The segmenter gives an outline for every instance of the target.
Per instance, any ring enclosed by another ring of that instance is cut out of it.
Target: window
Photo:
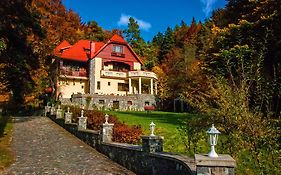
[[[132,101],[127,101],[127,105],[130,106],[132,105]]]
[[[123,46],[117,45],[113,45],[113,52],[119,53],[123,53]]]
[[[105,103],[105,101],[103,100],[99,100],[99,104],[104,105]]]
[[[149,104],[149,101],[145,101],[145,106],[149,106],[150,102]]]
[[[111,82],[108,82],[108,86],[111,86]]]
[[[97,81],[97,88],[99,91],[101,87],[100,82],[101,81]]]
[[[129,87],[128,84],[122,83],[118,83],[118,91],[128,91]]]

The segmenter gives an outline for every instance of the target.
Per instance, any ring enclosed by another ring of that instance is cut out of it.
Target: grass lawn
[[[164,136],[164,150],[168,152],[174,152],[184,154],[186,154],[185,146],[184,145],[180,138],[180,134],[177,128],[179,127],[184,120],[189,119],[193,117],[199,117],[198,115],[185,113],[176,113],[156,111],[152,111],[152,112],[147,114],[147,112],[143,111],[144,112],[139,112],[131,111],[127,112],[111,111],[106,112],[117,116],[119,120],[123,121],[127,124],[132,125],[141,125],[143,129],[144,134],[146,134],[146,135],[150,133],[149,128],[150,123],[153,121],[156,125],[155,134],[160,136]]]
[[[0,172],[6,167],[10,165],[13,161],[13,156],[12,152],[10,148],[11,143],[12,131],[12,124],[11,122],[7,122],[6,118],[0,115]]]

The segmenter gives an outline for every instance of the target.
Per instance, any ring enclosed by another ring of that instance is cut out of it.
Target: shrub
[[[135,144],[139,142],[142,131],[141,126],[137,126],[135,125],[130,127],[124,123],[119,123],[114,127],[113,132],[113,141],[117,142],[126,143]]]
[[[141,126],[137,126],[133,125],[134,126],[129,126],[122,122],[118,121],[117,117],[113,115],[109,115],[109,119],[108,122],[114,124],[113,133],[113,141],[117,142],[135,144],[139,142],[142,131]],[[84,116],[87,117],[87,128],[89,129],[96,130],[100,130],[101,125],[105,122],[105,113],[95,110],[84,110]],[[77,107],[70,107],[70,110],[73,114],[73,119],[71,119],[75,122],[78,122],[78,117],[82,116],[81,115],[81,109]]]

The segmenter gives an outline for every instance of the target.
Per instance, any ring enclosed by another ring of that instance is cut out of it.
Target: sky
[[[174,28],[176,24],[180,24],[182,20],[189,25],[193,17],[198,21],[204,22],[211,14],[214,9],[225,7],[226,1],[224,0],[154,0],[81,0],[61,0],[67,9],[71,9],[78,13],[84,23],[92,20],[96,21],[103,29],[110,30],[115,28],[123,30],[127,28],[129,17],[134,17],[137,21],[140,27],[142,37],[147,41],[151,40],[159,32],[165,32],[168,26]]]

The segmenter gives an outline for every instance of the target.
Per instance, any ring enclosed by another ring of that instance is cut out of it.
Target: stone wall
[[[102,110],[107,109],[105,110],[110,110],[114,109],[114,103],[113,105],[114,101],[119,103],[118,109],[115,109],[116,110],[125,111],[129,110],[130,111],[143,111],[146,104],[150,105],[154,105],[156,104],[155,97],[154,95],[148,94],[132,94],[124,96],[112,95],[104,95],[92,94],[94,95],[86,94],[85,95],[79,94],[75,94],[71,100],[69,99],[64,99],[60,102],[65,105],[75,105],[88,107],[90,109],[94,107],[98,108],[98,109]],[[131,102],[132,104],[129,103]]]
[[[220,157],[212,158],[205,154],[196,154],[194,159],[186,156],[163,152],[163,138],[159,136],[142,136],[142,146],[136,145],[117,143],[111,142],[111,139],[104,139],[108,133],[103,125],[109,125],[113,127],[113,124],[104,123],[101,127],[101,131],[97,131],[85,129],[81,129],[79,121],[79,126],[75,123],[65,123],[64,119],[58,118],[54,115],[49,115],[52,120],[83,141],[100,152],[104,154],[114,161],[134,172],[137,174],[144,175],[148,174],[155,175],[192,175],[196,174],[201,175],[234,175],[235,161],[230,155],[218,155]],[[79,117],[85,119],[85,117]]]
[[[109,158],[137,174],[144,175],[150,174],[151,175],[188,175],[195,174],[195,168],[194,159],[183,156],[173,154],[165,153],[152,153],[142,151],[142,146],[127,144],[115,143],[113,142],[109,143],[101,142],[100,137],[100,132],[91,130],[77,130],[77,124],[69,123],[71,124],[65,124],[63,119],[57,119],[53,116],[50,116],[51,119],[65,129],[95,149],[109,157]]]

